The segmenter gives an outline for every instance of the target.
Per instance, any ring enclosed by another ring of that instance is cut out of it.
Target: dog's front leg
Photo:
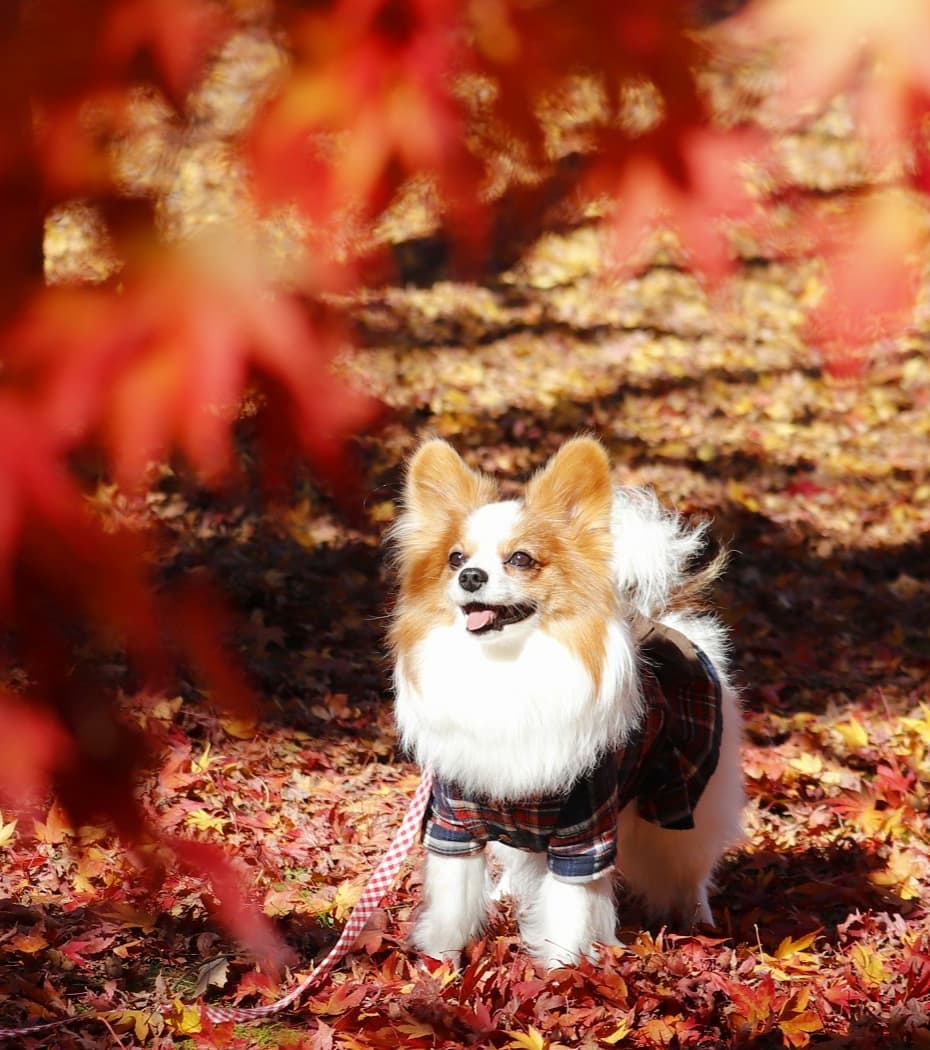
[[[583,956],[597,962],[596,944],[616,944],[616,916],[613,878],[609,872],[590,882],[580,883],[562,881],[547,871],[540,881],[536,900],[524,904],[525,910],[521,918],[521,933],[532,954],[549,968],[577,964]]]
[[[425,901],[414,927],[412,938],[414,946],[423,954],[459,965],[461,952],[468,942],[480,933],[485,923],[489,904],[486,880],[486,865],[484,852],[463,856],[447,856],[427,853],[424,875],[424,891]]]

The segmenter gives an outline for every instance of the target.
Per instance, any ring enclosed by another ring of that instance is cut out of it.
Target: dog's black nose
[[[459,576],[459,582],[461,587],[468,592],[474,592],[480,589],[488,580],[488,575],[483,569],[473,567],[463,569]]]

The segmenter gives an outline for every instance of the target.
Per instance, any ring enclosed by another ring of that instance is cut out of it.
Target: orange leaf
[[[35,821],[34,825],[36,837],[39,841],[51,844],[60,844],[67,838],[74,836],[74,830],[69,819],[57,802],[53,802],[48,812],[44,822]]]
[[[18,934],[15,935],[6,943],[15,950],[27,954],[34,954],[48,946],[48,942],[44,934],[36,928],[28,933]]]
[[[779,1021],[779,1027],[788,1045],[798,1047],[803,1047],[808,1045],[810,1041],[810,1034],[822,1030],[823,1023],[819,1016],[812,1011],[807,1010]]]

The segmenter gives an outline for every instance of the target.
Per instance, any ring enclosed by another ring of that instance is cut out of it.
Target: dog
[[[593,437],[577,437],[567,442],[527,484],[522,499],[500,500],[494,479],[469,468],[449,444],[436,438],[421,444],[408,463],[401,511],[389,534],[399,581],[389,640],[394,662],[395,716],[402,744],[435,779],[425,828],[424,900],[413,928],[412,943],[422,954],[459,964],[463,947],[482,932],[494,898],[512,896],[523,943],[547,969],[598,958],[600,945],[617,944],[615,886],[617,874],[651,919],[686,927],[713,923],[708,897],[713,872],[725,850],[740,839],[744,796],[740,763],[741,719],[737,695],[728,678],[726,631],[698,602],[699,593],[721,570],[722,555],[697,572],[690,568],[707,547],[706,526],[689,527],[646,490],[613,486],[607,453]],[[489,874],[488,853],[500,860],[503,872],[496,889]]]

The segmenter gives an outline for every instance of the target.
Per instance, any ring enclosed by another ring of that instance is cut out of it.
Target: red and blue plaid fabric
[[[591,881],[612,865],[616,854],[617,781],[613,756],[608,754],[591,774],[579,780],[567,795],[534,798],[517,802],[492,802],[466,798],[455,785],[439,780],[434,781],[429,815],[424,832],[424,844],[430,852],[450,856],[466,855],[479,852],[488,841],[498,841],[525,851],[547,853],[550,870],[560,878],[574,882]]]
[[[641,818],[671,830],[694,827],[693,811],[718,761],[722,728],[720,680],[706,656],[677,631],[649,622],[638,625],[645,715],[635,734],[619,751],[606,753],[597,766],[562,794],[515,801],[500,801],[469,797],[456,784],[436,779],[424,828],[424,844],[430,852],[451,857],[478,853],[488,841],[498,841],[525,851],[546,853],[550,872],[561,880],[586,883],[613,867],[616,856],[616,818],[621,809],[634,802]]]

